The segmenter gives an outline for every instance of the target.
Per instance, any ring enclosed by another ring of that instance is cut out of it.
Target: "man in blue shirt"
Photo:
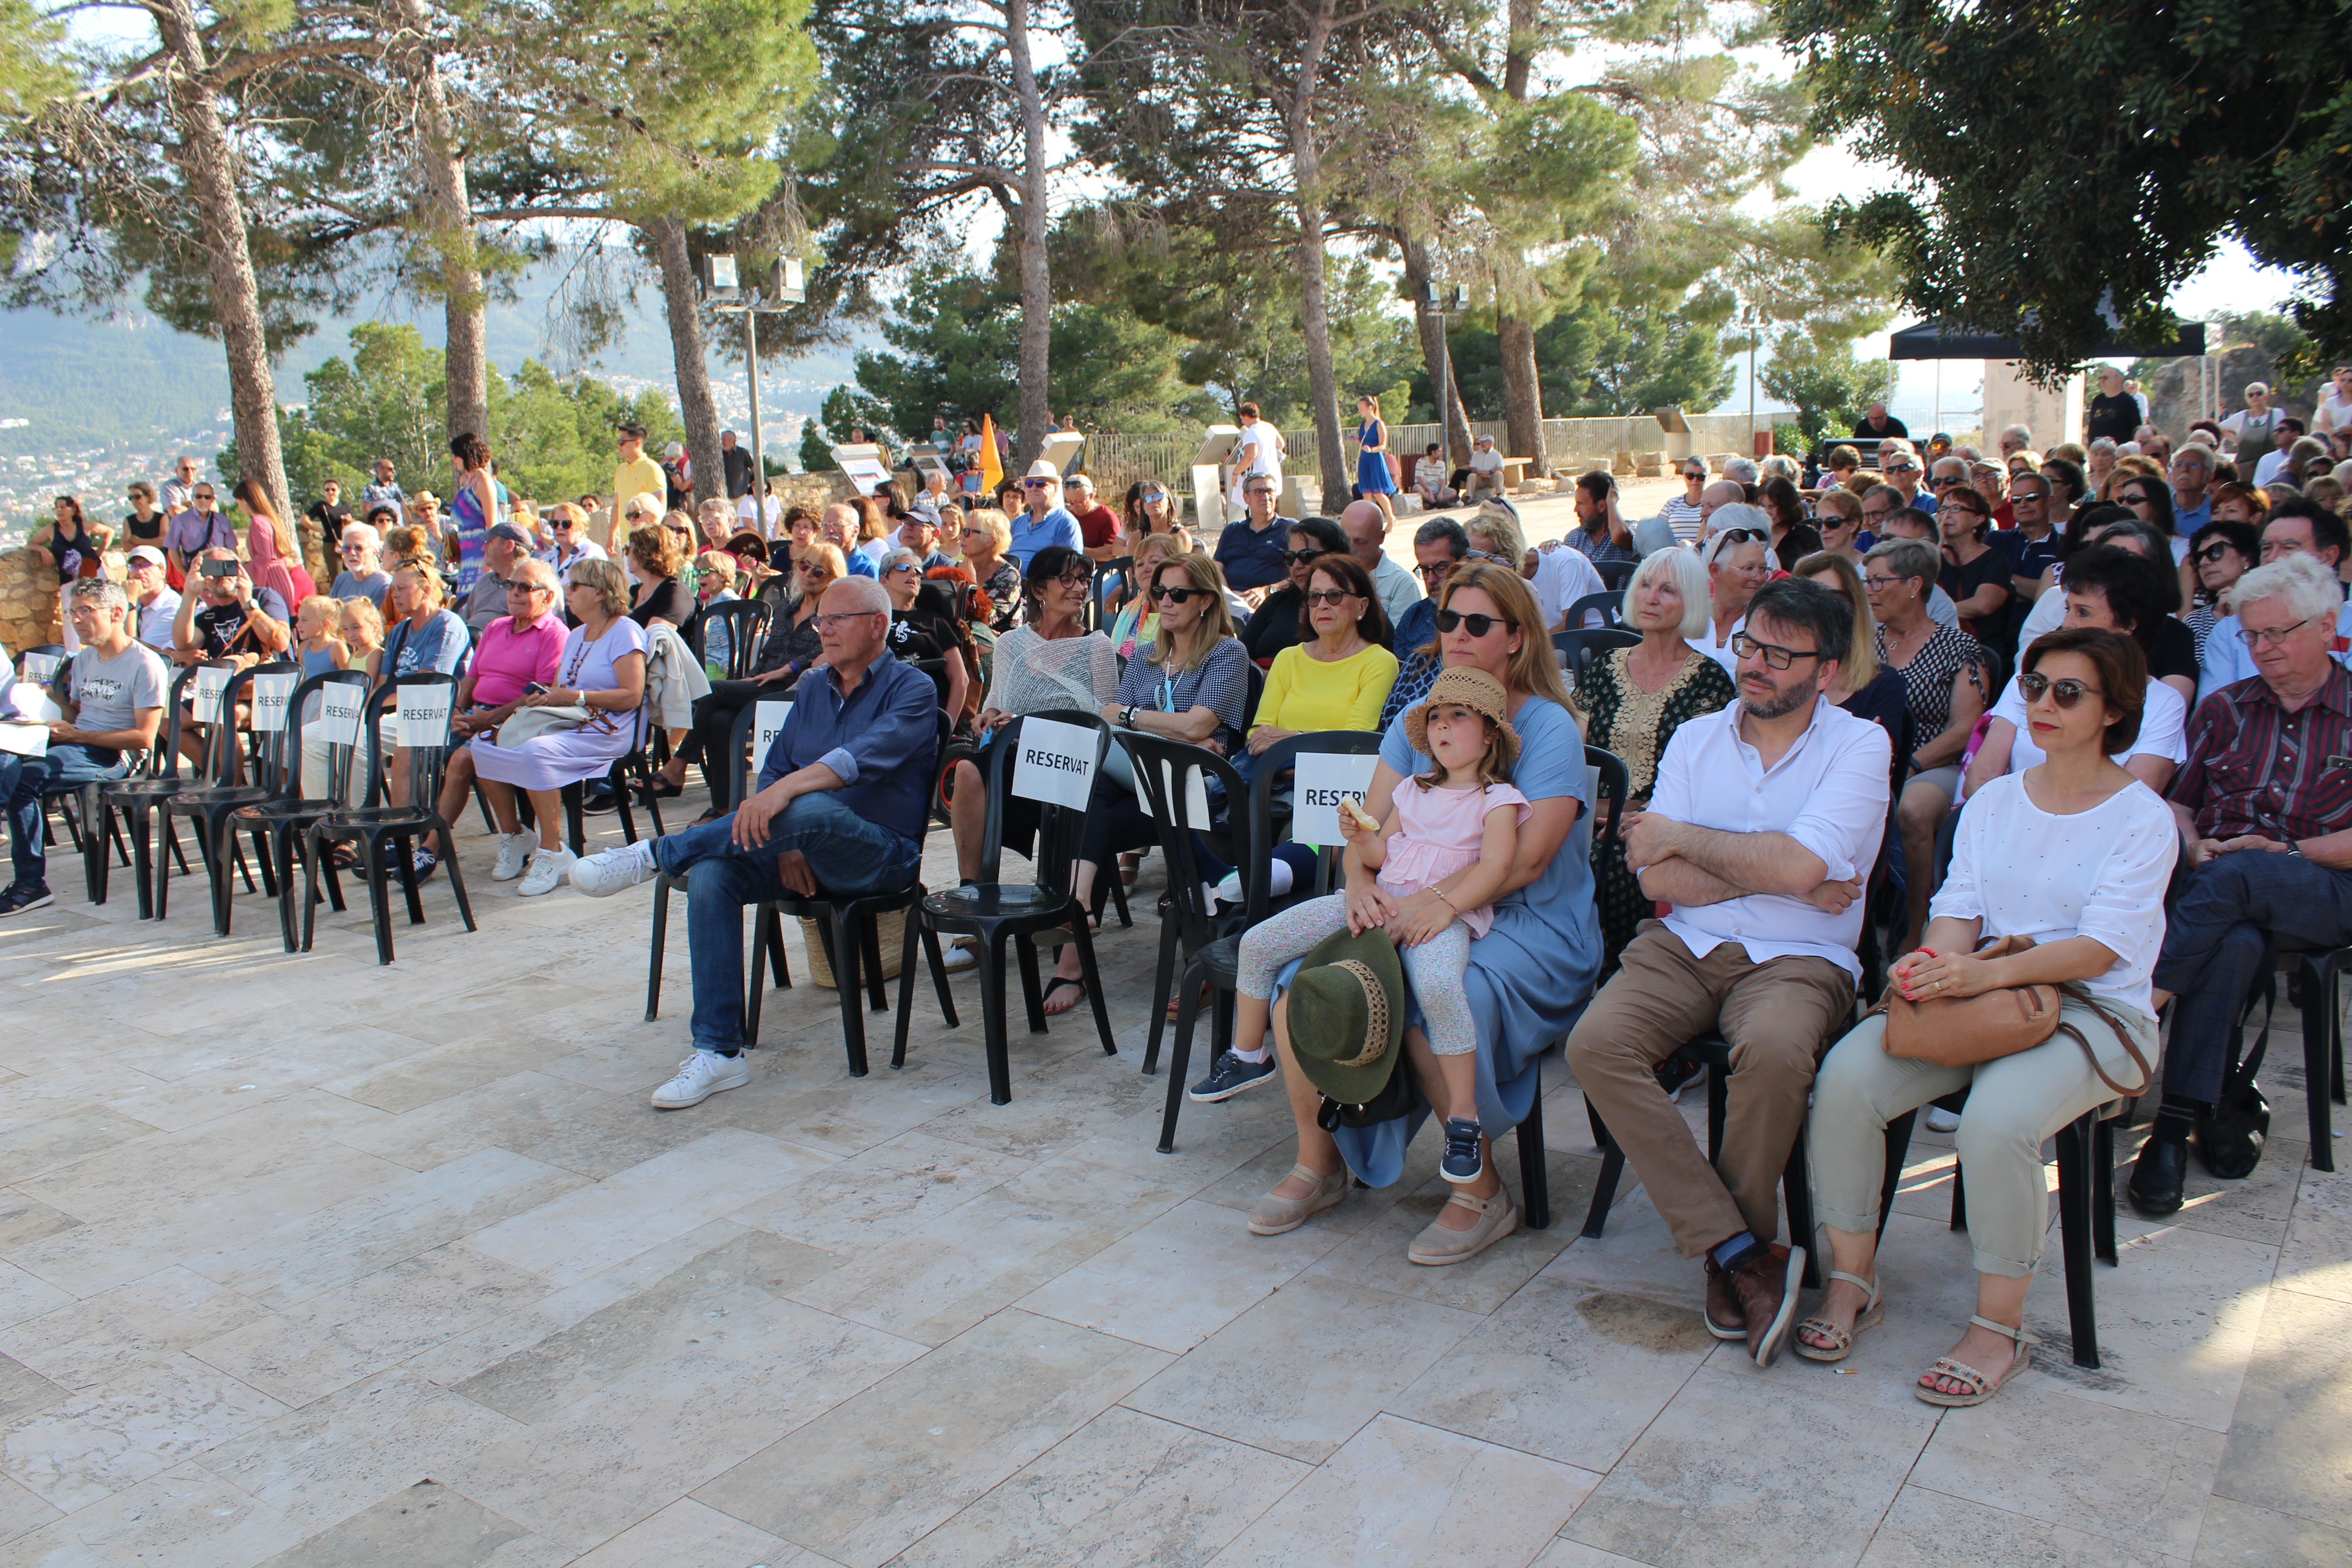
[[[1030,560],[1042,549],[1057,544],[1083,553],[1082,533],[1075,518],[1061,503],[1062,478],[1055,464],[1041,458],[1034,463],[1023,480],[1024,511],[1011,520],[1011,542],[1006,553],[1014,560],[1025,576]]]
[[[1223,528],[1213,556],[1223,570],[1229,585],[1244,594],[1286,582],[1289,566],[1283,557],[1290,530],[1297,521],[1276,515],[1278,478],[1268,474],[1249,474],[1243,491],[1247,516]]]
[[[1433,682],[1440,667],[1438,658],[1420,658],[1420,650],[1434,642],[1436,636],[1434,618],[1441,591],[1456,565],[1474,552],[1463,524],[1451,517],[1438,516],[1421,525],[1414,535],[1415,569],[1426,594],[1398,618],[1391,647],[1402,665],[1376,726],[1383,734],[1398,714],[1419,701]]]
[[[2210,449],[2193,442],[2184,446],[2173,458],[2168,479],[2173,492],[2173,521],[2175,537],[2187,540],[2211,520],[2210,489],[2213,458]]]
[[[887,651],[890,601],[878,581],[844,577],[826,589],[816,622],[826,662],[798,683],[791,712],[761,766],[757,790],[728,817],[574,862],[570,876],[575,889],[600,898],[663,872],[677,879],[688,872],[688,933],[695,983],[691,1031],[695,1050],[651,1099],[655,1108],[677,1110],[749,1081],[740,1052],[744,995],[742,911],[743,906],[785,896],[862,896],[905,889],[918,872],[929,791],[936,772],[939,697],[930,678]]]

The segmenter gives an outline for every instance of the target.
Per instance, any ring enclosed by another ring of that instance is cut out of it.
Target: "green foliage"
[[[446,493],[455,478],[446,445],[445,355],[426,347],[414,326],[365,323],[351,330],[351,359],[334,358],[305,377],[309,405],[280,411],[279,424],[289,490],[303,504],[317,497],[327,478],[342,479],[347,500],[355,502],[377,457],[390,458],[404,488]],[[614,462],[613,428],[632,419],[647,425],[649,447],[682,437],[682,427],[671,404],[652,388],[630,397],[591,377],[561,380],[537,363],[526,360],[510,377],[488,376],[489,440],[501,481],[514,493],[545,503],[609,491]],[[218,457],[221,473],[238,472],[234,441]]]
[[[1921,313],[2015,334],[2035,370],[2054,374],[2085,358],[2116,321],[2127,336],[2157,338],[2171,330],[2168,297],[2208,261],[2222,236],[2236,236],[2264,263],[2302,270],[2309,290],[2293,314],[2326,355],[2352,350],[2352,83],[2344,49],[2326,43],[2346,18],[2341,3],[2311,11],[2246,0],[1978,5],[1956,0],[1775,0],[1781,40],[1805,55],[1820,133],[1846,135],[1859,156],[1900,167],[1913,185],[1832,207],[1830,227],[1886,248],[1904,275],[1904,300]]]
[[[1621,309],[1610,289],[1591,289],[1536,331],[1536,357],[1546,414],[1552,418],[1639,414],[1667,404],[1699,412],[1711,410],[1727,395],[1736,381],[1736,367],[1724,359],[1716,328],[1685,309],[1662,309],[1653,303]],[[1505,393],[1498,342],[1492,326],[1461,325],[1449,331],[1449,351],[1465,407],[1474,420],[1496,420],[1505,416]],[[1412,378],[1412,419],[1434,420],[1434,392],[1425,370],[1415,369]]]
[[[1770,360],[1759,370],[1759,379],[1763,391],[1776,402],[1788,405],[1798,413],[1797,422],[1809,447],[1832,432],[1848,431],[1872,401],[1885,398],[1894,383],[1893,366],[1885,359],[1856,362],[1850,341],[1824,344],[1797,329],[1785,330],[1770,347]]]

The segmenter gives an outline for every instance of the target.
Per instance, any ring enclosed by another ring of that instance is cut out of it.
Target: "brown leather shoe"
[[[1706,1286],[1706,1303],[1703,1316],[1707,1331],[1717,1339],[1728,1342],[1746,1339],[1745,1316],[1735,1289],[1731,1272],[1723,1269],[1710,1255],[1705,1258]]]
[[[1745,1337],[1750,1357],[1759,1368],[1769,1368],[1783,1351],[1791,1334],[1800,1297],[1805,1253],[1802,1247],[1776,1244],[1753,1255],[1727,1271],[1746,1322]]]

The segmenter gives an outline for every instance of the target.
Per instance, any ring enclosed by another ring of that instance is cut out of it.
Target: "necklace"
[[[570,660],[562,684],[578,688],[580,676],[589,657],[614,630],[624,617],[616,617],[593,640],[584,638]]]

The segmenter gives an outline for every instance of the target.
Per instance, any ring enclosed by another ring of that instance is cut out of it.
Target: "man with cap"
[[[1082,534],[1076,521],[1061,503],[1062,476],[1054,462],[1041,458],[1034,462],[1022,482],[1024,510],[1012,520],[1010,548],[1006,552],[1025,574],[1030,560],[1041,549],[1058,544],[1083,554]]]
[[[1280,478],[1271,474],[1253,473],[1245,476],[1241,490],[1246,511],[1243,520],[1224,525],[1213,555],[1224,573],[1228,585],[1238,592],[1255,606],[1266,589],[1287,579],[1289,563],[1283,558],[1289,533],[1297,520],[1280,517],[1276,513]]]
[[[530,556],[531,542],[528,535],[513,522],[499,521],[486,531],[480,574],[470,591],[453,606],[478,638],[491,622],[509,615],[508,588],[514,579],[516,564]]]
[[[1587,1100],[1623,1150],[1683,1256],[1706,1258],[1706,1326],[1717,1339],[1742,1340],[1758,1365],[1769,1365],[1788,1342],[1810,1236],[1777,1245],[1780,1177],[1802,1131],[1816,1060],[1851,1016],[1860,971],[1853,953],[1864,915],[1860,891],[1875,860],[1888,807],[1891,745],[1882,727],[1843,711],[1832,702],[1853,617],[1843,595],[1802,579],[1780,579],[1759,588],[1733,642],[1739,700],[1721,711],[1684,721],[1665,745],[1647,809],[1627,814],[1626,853],[1646,896],[1670,906],[1664,919],[1641,924],[1611,978],[1570,1032],[1566,1054]],[[1720,1154],[1711,1162],[1655,1075],[1660,1062],[1710,1030],[1729,1041],[1734,1063]]]
[[[125,586],[133,622],[132,634],[138,642],[162,652],[173,647],[173,631],[182,597],[168,585],[166,559],[155,546],[134,547],[127,558]]]
[[[1464,478],[1461,498],[1463,504],[1475,503],[1483,489],[1499,497],[1503,494],[1503,458],[1491,435],[1482,434],[1477,437]]]

